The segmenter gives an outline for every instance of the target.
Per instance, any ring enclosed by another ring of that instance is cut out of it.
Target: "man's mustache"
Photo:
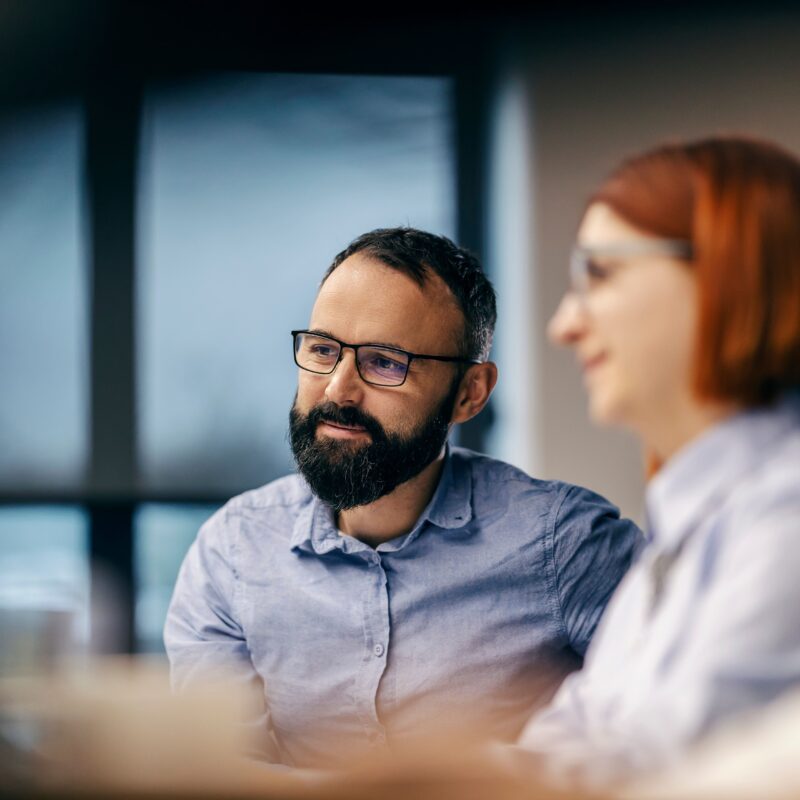
[[[353,406],[340,406],[330,400],[312,408],[307,415],[307,423],[314,428],[323,421],[345,426],[362,426],[371,437],[373,442],[383,441],[387,439],[387,435],[379,422],[371,415]]]

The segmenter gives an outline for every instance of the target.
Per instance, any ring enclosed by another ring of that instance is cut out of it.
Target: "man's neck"
[[[337,516],[337,526],[342,533],[356,538],[372,547],[376,547],[383,542],[409,533],[434,494],[440,478],[444,462],[444,449],[439,457],[415,477],[399,486],[393,491],[370,504],[339,512]]]

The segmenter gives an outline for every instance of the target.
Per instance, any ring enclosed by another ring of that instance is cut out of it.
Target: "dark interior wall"
[[[225,69],[392,74],[481,74],[511,40],[523,41],[538,49],[555,50],[598,36],[621,40],[664,25],[684,26],[696,20],[708,27],[733,14],[791,8],[791,3],[652,2],[647,4],[613,1],[601,4],[574,0],[526,5],[508,2],[460,4],[456,11],[439,4],[374,4],[366,13],[336,4],[277,4],[237,0],[107,0],[4,0],[0,5],[0,101],[7,105],[79,92],[99,82],[113,82],[122,73],[147,77],[185,74],[200,69]]]
[[[180,75],[213,68],[274,71],[428,74],[451,73],[465,64],[476,64],[488,38],[498,26],[493,17],[474,18],[467,14],[453,18],[442,15],[415,15],[378,6],[365,16],[344,12],[332,6],[296,9],[257,2],[114,2],[5,0],[0,7],[0,97],[8,104],[82,91],[87,86],[112,81],[121,73],[146,77]]]

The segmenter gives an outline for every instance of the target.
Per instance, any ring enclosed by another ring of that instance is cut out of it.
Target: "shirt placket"
[[[379,717],[378,710],[378,691],[387,665],[390,643],[390,630],[388,584],[386,573],[379,554],[371,550],[361,554],[365,561],[368,569],[368,589],[363,600],[364,630],[364,655],[362,663],[361,696],[361,716],[367,740],[371,745],[378,746],[386,744],[386,730]]]

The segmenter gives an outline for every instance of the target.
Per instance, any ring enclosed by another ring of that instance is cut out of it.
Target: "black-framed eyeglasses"
[[[570,260],[570,279],[572,290],[582,297],[587,296],[594,287],[603,282],[610,270],[602,264],[602,260],[621,260],[644,256],[664,256],[688,260],[693,257],[693,248],[690,242],[682,240],[650,238],[612,244],[586,247],[576,245],[572,250]]]
[[[432,355],[413,353],[387,346],[374,344],[354,344],[346,343],[329,336],[306,330],[292,330],[294,359],[299,368],[318,374],[331,374],[340,362],[344,349],[349,348],[354,351],[357,370],[362,380],[371,385],[390,387],[397,387],[405,382],[411,362],[416,359],[469,364],[480,364],[478,360],[449,356]]]

